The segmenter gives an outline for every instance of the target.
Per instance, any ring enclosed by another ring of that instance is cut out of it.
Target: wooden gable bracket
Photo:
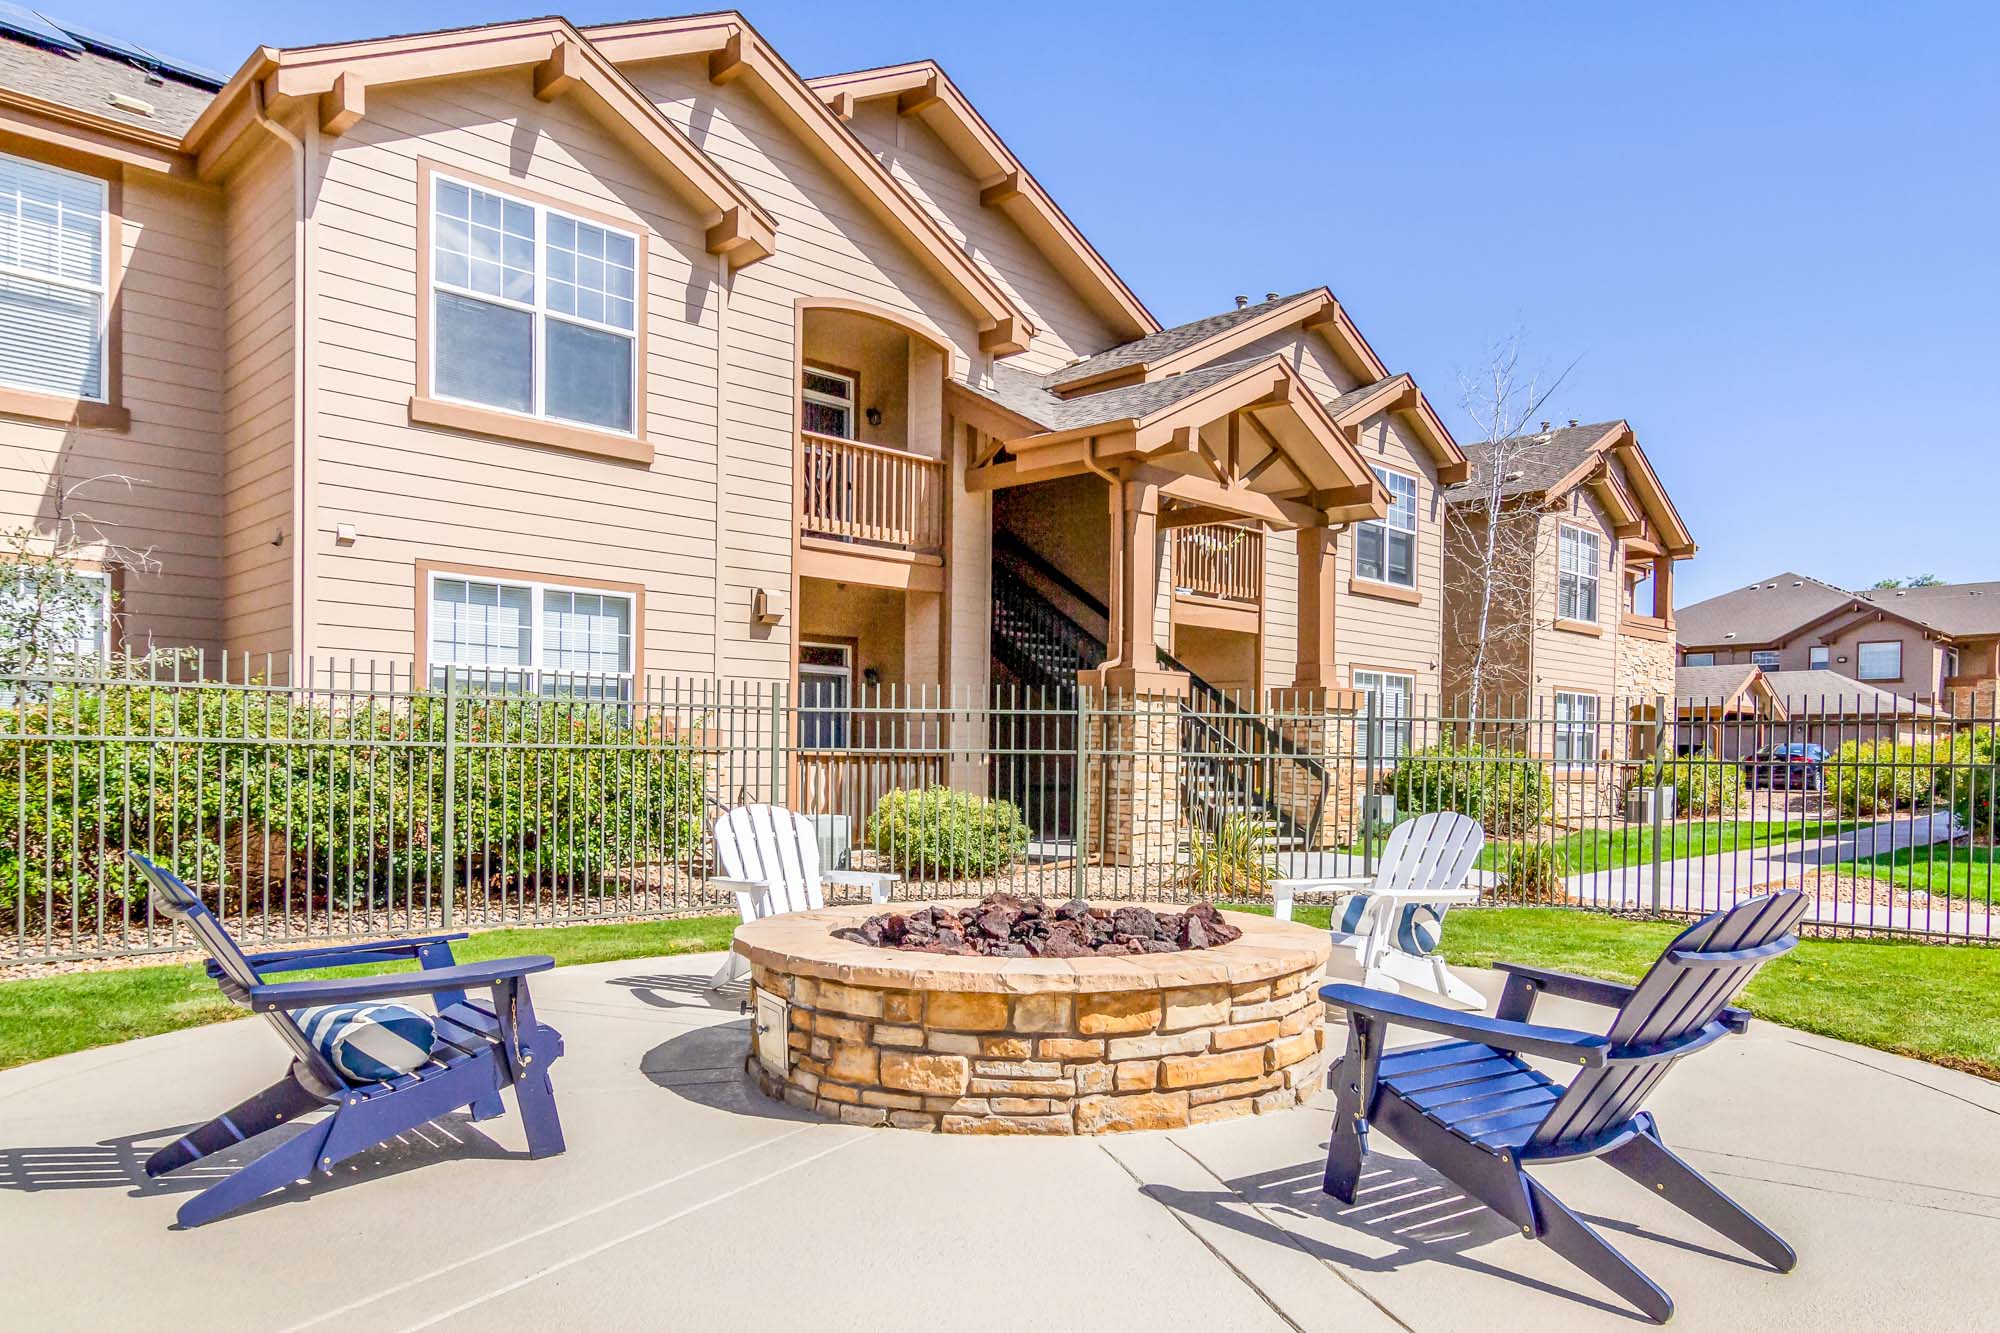
[[[365,82],[354,71],[346,71],[337,76],[331,89],[319,95],[320,126],[323,132],[331,136],[342,135],[365,116]]]
[[[980,335],[980,349],[997,357],[1011,356],[1025,350],[1029,346],[1033,332],[1023,319],[1010,315],[981,330]]]
[[[710,53],[708,64],[709,81],[718,86],[730,83],[749,71],[750,67],[744,56],[744,32],[740,27],[730,31],[721,48]]]
[[[564,40],[556,43],[548,58],[539,63],[534,69],[534,95],[540,101],[551,102],[567,94],[578,86],[582,80],[584,59],[581,51],[575,42]]]
[[[852,120],[855,108],[855,101],[853,93],[849,91],[838,91],[824,98],[829,108],[837,118],[844,122]]]
[[[939,104],[942,100],[938,77],[934,72],[926,78],[920,86],[898,93],[896,106],[899,116],[908,116],[921,113],[931,107]]]
[[[768,257],[774,250],[766,238],[769,233],[739,205],[725,211],[720,220],[707,229],[705,241],[707,252],[726,256],[731,271],[739,269]]]
[[[980,202],[983,207],[999,207],[1022,196],[1021,173],[1017,170],[1010,170],[995,178],[981,183]]]

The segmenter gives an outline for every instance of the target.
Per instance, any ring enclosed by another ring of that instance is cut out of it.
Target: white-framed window
[[[32,642],[53,659],[43,664],[57,671],[80,665],[87,660],[102,663],[109,659],[112,639],[112,589],[110,577],[102,571],[35,565],[27,566],[0,566],[0,634],[12,640],[14,628],[33,625],[32,631],[23,633],[23,643]]]
[[[629,594],[548,583],[492,579],[438,572],[431,574],[426,632],[431,687],[442,688],[448,674],[482,691],[580,698],[630,698],[633,680],[634,600]]]
[[[632,434],[637,414],[637,235],[437,174],[433,177],[431,283],[431,394],[524,415]]]
[[[1857,649],[1857,678],[1863,681],[1900,680],[1903,674],[1902,665],[1903,644],[1899,641],[1860,642]]]
[[[1781,662],[1781,652],[1774,650],[1756,650],[1751,653],[1751,663],[1759,668],[1767,671],[1779,669]]]
[[[1411,716],[1415,682],[1413,676],[1357,669],[1352,674],[1353,688],[1373,700],[1374,721],[1368,729],[1365,752],[1391,761],[1412,749],[1414,724]]]
[[[853,685],[852,648],[847,644],[801,642],[799,671],[800,683],[799,744],[806,748],[838,748],[848,745]]]
[[[1946,647],[1943,651],[1944,678],[1949,679],[1959,675],[1961,662],[1959,649],[1955,647]]]
[[[1558,691],[1554,697],[1553,756],[1556,761],[1580,763],[1595,760],[1597,753],[1598,698],[1590,694]]]
[[[1683,658],[1683,665],[1692,667],[1701,666],[1711,666],[1715,664],[1715,654],[1711,651],[1703,652],[1687,652]]]
[[[1808,651],[1808,669],[1817,670],[1828,669],[1830,664],[1830,648],[1826,645],[1811,645]]]
[[[105,369],[108,186],[104,180],[0,153],[0,384],[87,401],[107,401]]]
[[[1416,477],[1375,466],[1374,473],[1388,491],[1390,503],[1384,519],[1364,521],[1357,526],[1356,547],[1356,575],[1361,578],[1412,589],[1416,584],[1416,554],[1419,486]]]
[[[1564,524],[1559,531],[1558,619],[1573,621],[1595,622],[1597,618],[1599,567],[1601,545],[1598,533]]]
[[[810,433],[845,439],[855,439],[854,410],[857,393],[857,381],[850,375],[814,366],[805,366],[802,370],[803,430]]]

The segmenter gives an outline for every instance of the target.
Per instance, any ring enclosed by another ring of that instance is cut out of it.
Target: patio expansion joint
[[[2000,1116],[2000,1107],[1989,1105],[1926,1081],[1838,1050],[1832,1050],[1818,1043],[1789,1038],[1789,1043],[1798,1049],[1842,1060],[1883,1075],[1900,1080],[1927,1091],[1950,1099],[1989,1115]],[[1904,1059],[1911,1057],[1894,1057]]]

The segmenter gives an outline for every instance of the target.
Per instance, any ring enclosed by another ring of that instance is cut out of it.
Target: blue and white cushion
[[[1408,903],[1402,907],[1392,935],[1395,947],[1406,953],[1421,956],[1436,952],[1441,934],[1441,923],[1448,907],[1438,904]],[[1365,891],[1347,896],[1337,907],[1332,930],[1339,935],[1352,938],[1368,933],[1376,903],[1375,896]]]
[[[296,1012],[297,1021],[308,1039],[342,1075],[358,1082],[384,1081],[416,1070],[429,1060],[436,1037],[432,1017],[403,1004],[361,1002],[305,1008]]]

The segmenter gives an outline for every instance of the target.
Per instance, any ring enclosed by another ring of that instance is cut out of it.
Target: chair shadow
[[[605,984],[627,989],[642,1003],[658,1008],[688,1008],[727,1012],[743,1012],[750,992],[747,979],[731,982],[711,991],[708,977],[672,974],[640,975],[609,979]]]
[[[705,1026],[682,1033],[648,1050],[641,1058],[640,1071],[655,1086],[703,1107],[762,1118],[811,1123],[821,1119],[764,1094],[745,1067],[750,1047],[750,1021],[743,1021]]]
[[[1227,1180],[1223,1191],[1190,1191],[1157,1184],[1142,1186],[1142,1192],[1174,1211],[1275,1244],[1295,1246],[1316,1259],[1358,1272],[1389,1273],[1416,1263],[1438,1263],[1539,1291],[1642,1324],[1652,1322],[1629,1307],[1539,1280],[1474,1256],[1469,1252],[1503,1239],[1520,1238],[1518,1229],[1421,1162],[1376,1158],[1363,1170],[1355,1205],[1346,1205],[1322,1191],[1323,1161],[1316,1160]],[[1268,1213],[1297,1219],[1309,1225],[1298,1229],[1273,1222]]]
[[[122,1189],[132,1198],[193,1194],[226,1179],[243,1165],[300,1131],[302,1123],[284,1126],[157,1178],[147,1177],[143,1164],[153,1152],[199,1126],[186,1124],[79,1145],[0,1147],[0,1190],[35,1193],[90,1189]],[[230,1212],[232,1218],[288,1203],[301,1202],[356,1185],[449,1161],[526,1159],[526,1152],[503,1148],[461,1113],[443,1117],[374,1147],[338,1165],[331,1175],[315,1174],[303,1184],[294,1183]]]

